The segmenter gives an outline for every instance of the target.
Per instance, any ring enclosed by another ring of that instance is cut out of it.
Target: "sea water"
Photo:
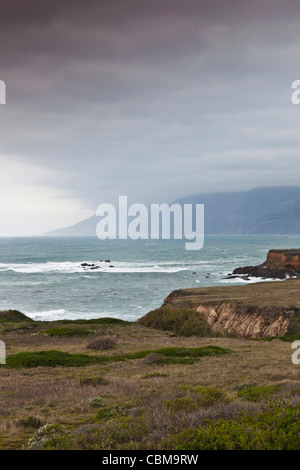
[[[133,321],[161,305],[165,297],[174,289],[260,282],[262,279],[252,278],[248,280],[227,278],[236,267],[260,264],[265,260],[268,250],[274,248],[300,248],[300,235],[265,235],[217,236],[205,236],[204,248],[197,251],[186,251],[184,240],[106,240],[102,241],[95,237],[66,237],[0,238],[0,310],[16,309],[37,320],[84,319],[110,317]],[[99,269],[83,266],[82,263],[95,264]]]

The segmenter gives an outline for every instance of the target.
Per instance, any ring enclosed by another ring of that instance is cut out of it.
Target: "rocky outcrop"
[[[97,265],[93,263],[89,263],[85,262],[83,264],[82,262],[80,266],[86,271],[87,270],[102,270],[106,268],[107,266],[106,264],[106,266],[102,264],[102,267],[101,265]],[[108,260],[102,261],[104,260],[100,260],[100,263],[110,263],[110,260],[106,259]],[[109,268],[114,268],[114,265],[109,265]]]
[[[288,333],[290,323],[295,316],[295,311],[282,309],[263,309],[237,304],[225,304],[221,304],[207,307],[201,305],[197,308],[197,312],[201,313],[206,319],[213,332],[218,333],[226,333],[231,336],[249,338],[253,338],[275,337],[282,336]]]
[[[300,277],[300,249],[288,249],[276,250],[274,249],[269,251],[265,262],[256,266],[248,266],[236,268],[232,274],[235,275],[245,275],[255,277],[280,279],[284,279],[288,277]]]
[[[186,309],[190,308],[199,313],[199,317],[205,318],[213,333],[219,333],[237,337],[257,339],[267,337],[278,337],[286,335],[293,335],[300,332],[300,279],[291,279],[286,281],[261,282],[240,286],[220,286],[204,288],[182,289],[174,291],[164,300],[163,306]]]

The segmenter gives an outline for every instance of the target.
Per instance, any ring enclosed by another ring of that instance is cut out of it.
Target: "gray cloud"
[[[0,154],[13,160],[41,167],[47,176],[45,186],[55,188],[90,210],[102,202],[110,202],[123,193],[140,202],[171,201],[178,197],[200,192],[249,189],[256,186],[298,184],[300,165],[298,124],[300,109],[291,104],[291,82],[299,78],[297,60],[300,52],[299,23],[300,6],[298,1],[269,0],[246,2],[235,0],[208,2],[192,0],[132,1],[54,1],[41,7],[38,1],[4,0],[1,5],[0,26],[1,79],[7,83],[7,105],[0,109],[1,133]]]

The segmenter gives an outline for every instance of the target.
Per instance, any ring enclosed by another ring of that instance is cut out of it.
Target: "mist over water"
[[[183,240],[109,240],[101,241],[97,238],[86,237],[54,238],[0,238],[0,310],[17,309],[37,320],[46,320],[111,317],[134,321],[152,309],[159,307],[167,295],[175,289],[216,285],[245,284],[261,280],[225,279],[236,267],[261,263],[265,260],[268,250],[274,248],[300,248],[300,235],[244,235],[242,236],[206,236],[203,249],[196,251],[185,251]],[[98,267],[92,270],[90,266],[82,266],[83,262]]]

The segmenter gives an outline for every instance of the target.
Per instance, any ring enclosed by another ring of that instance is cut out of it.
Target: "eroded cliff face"
[[[258,338],[283,336],[288,333],[289,327],[292,319],[295,318],[295,311],[291,310],[277,309],[263,309],[253,306],[244,306],[240,304],[232,304],[223,303],[213,306],[205,306],[201,305],[197,308],[197,312],[203,314],[207,321],[213,332],[227,333],[230,335],[238,337],[258,339]]]
[[[274,266],[284,268],[289,268],[300,269],[300,250],[290,249],[292,250],[270,250],[267,255],[267,258],[264,264],[268,266]]]
[[[221,286],[174,290],[164,301],[163,306],[167,306],[184,309],[189,308],[204,316],[213,332],[231,335],[236,337],[257,339],[267,337],[278,337],[286,335],[293,335],[300,332],[300,279],[288,279],[280,282],[276,281],[260,282],[242,286],[238,285],[232,286]]]
[[[268,252],[266,261],[260,265],[254,266],[248,266],[236,268],[233,272],[233,275],[245,274],[249,276],[267,278],[271,278],[284,279],[288,277],[300,277],[300,249],[284,249],[280,250],[271,250]]]

